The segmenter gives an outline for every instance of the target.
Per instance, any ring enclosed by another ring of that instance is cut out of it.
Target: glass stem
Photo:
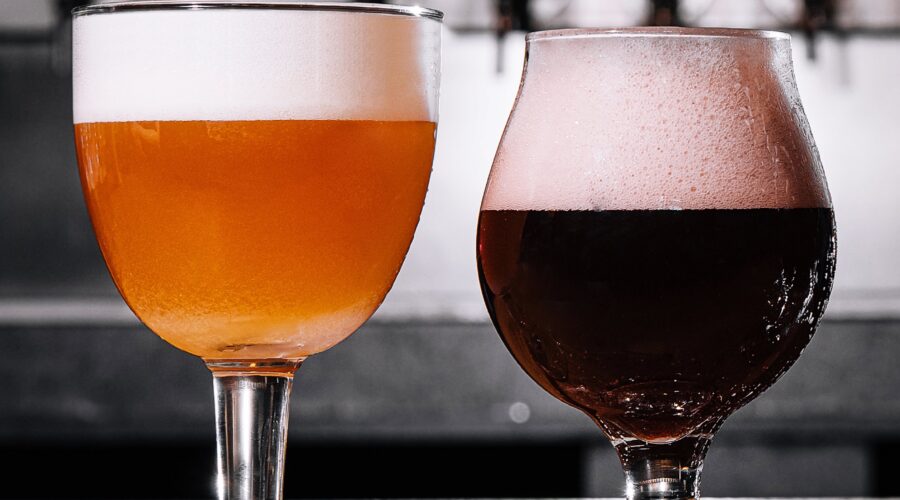
[[[216,480],[217,496],[219,500],[281,500],[286,442],[289,416],[290,394],[294,373],[300,361],[280,361],[269,363],[256,363],[208,361],[207,365],[213,373],[216,415],[217,453],[218,474]]]
[[[625,472],[626,480],[626,499],[631,500],[670,499],[699,499],[699,485],[703,462],[709,446],[711,435],[696,435],[682,438],[675,442],[660,444],[649,443],[634,439],[620,440],[615,446]]]

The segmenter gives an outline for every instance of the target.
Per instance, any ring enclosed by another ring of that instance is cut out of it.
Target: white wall
[[[836,212],[839,246],[836,286],[829,312],[832,317],[860,315],[900,316],[900,131],[900,38],[850,38],[845,44],[830,38],[820,40],[818,60],[806,60],[803,37],[794,37],[794,55],[798,85],[824,163]],[[380,312],[379,317],[438,316],[485,319],[475,268],[475,229],[480,200],[493,155],[517,89],[524,52],[523,34],[511,34],[504,50],[504,73],[496,74],[496,43],[490,34],[459,35],[445,29],[440,123],[432,183],[415,241],[397,283]]]

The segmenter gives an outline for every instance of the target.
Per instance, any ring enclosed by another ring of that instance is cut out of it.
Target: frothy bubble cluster
[[[266,10],[217,8],[198,10],[151,10],[80,16],[74,20],[74,118],[76,123],[151,120],[364,119],[379,120],[436,120],[437,108],[437,85],[440,51],[440,23],[427,18],[376,13],[277,9]]]
[[[759,37],[663,36],[587,37],[574,36],[531,40],[526,71],[519,97],[496,158],[484,202],[483,209],[554,210],[753,208],[790,208],[827,206],[829,202],[821,167],[795,90],[788,39]]]

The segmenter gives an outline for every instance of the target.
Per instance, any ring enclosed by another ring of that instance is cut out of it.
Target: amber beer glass
[[[703,460],[713,434],[730,414],[763,392],[791,366],[812,337],[829,297],[835,267],[835,233],[832,207],[823,171],[799,98],[793,75],[789,35],[771,32],[717,29],[642,28],[621,30],[565,30],[529,34],[522,84],[488,180],[478,227],[478,268],[487,308],[506,346],[524,370],[548,392],[592,417],[613,444],[624,467],[628,499],[696,498]]]
[[[436,133],[441,13],[423,8],[371,5],[241,2],[133,2],[92,6],[74,11],[74,122],[82,186],[99,245],[119,292],[140,320],[168,343],[203,359],[214,375],[218,445],[218,497],[225,499],[280,498],[290,387],[295,370],[306,357],[326,350],[351,334],[371,316],[391,287],[414,235],[429,180]]]

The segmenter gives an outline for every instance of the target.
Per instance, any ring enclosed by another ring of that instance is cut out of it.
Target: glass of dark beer
[[[808,343],[825,308],[834,276],[836,240],[832,206],[823,170],[800,102],[793,74],[789,35],[774,32],[722,29],[640,28],[617,30],[561,30],[529,34],[523,80],[487,183],[478,226],[477,259],[483,294],[495,326],[517,362],[546,391],[590,416],[612,442],[625,469],[627,498],[696,498],[702,462],[711,439],[726,417],[767,389],[788,369]]]

